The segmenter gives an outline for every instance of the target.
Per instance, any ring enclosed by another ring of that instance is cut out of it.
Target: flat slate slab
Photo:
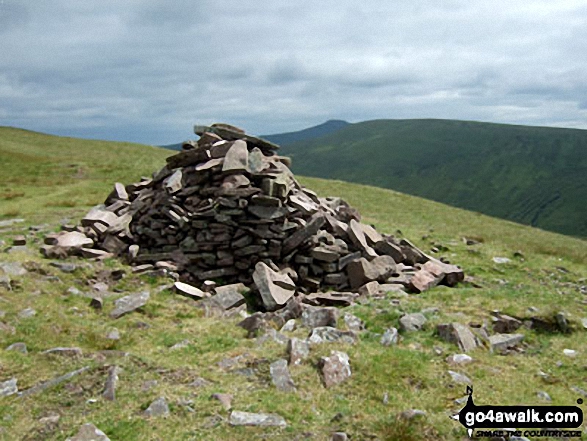
[[[232,411],[229,418],[229,424],[233,426],[269,426],[286,427],[287,424],[283,417],[275,414],[266,414],[237,411]]]
[[[147,290],[143,292],[129,295],[121,298],[115,301],[115,309],[110,313],[110,317],[116,319],[121,317],[140,308],[146,304],[149,299],[150,294]]]

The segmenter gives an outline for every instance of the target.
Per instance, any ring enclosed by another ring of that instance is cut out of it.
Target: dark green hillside
[[[310,140],[322,136],[334,133],[350,124],[348,122],[341,120],[329,120],[322,124],[298,131],[279,134],[267,135],[263,135],[262,137],[270,141],[282,146],[288,145],[297,142]]]
[[[328,135],[284,146],[281,153],[293,157],[293,172],[305,175],[374,185],[428,198],[455,206],[566,234],[587,237],[587,130],[521,126],[446,120],[376,120],[349,125]]]

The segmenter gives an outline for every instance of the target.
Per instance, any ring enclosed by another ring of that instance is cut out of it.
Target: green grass
[[[377,120],[351,124],[330,134],[284,145],[280,153],[293,157],[293,172],[304,175],[373,185],[427,198],[470,210],[565,234],[587,238],[587,178],[587,131],[583,130],[520,126],[449,120]]]
[[[0,439],[62,440],[75,434],[81,425],[91,421],[113,440],[208,440],[303,439],[310,433],[314,439],[329,440],[332,431],[345,431],[355,440],[465,439],[465,431],[448,416],[462,408],[453,401],[465,395],[465,388],[451,384],[447,369],[458,370],[474,380],[476,404],[543,404],[535,394],[545,390],[557,405],[573,405],[579,396],[570,387],[585,388],[587,334],[579,322],[587,313],[581,286],[587,285],[587,250],[585,241],[473,213],[389,190],[315,178],[299,178],[302,183],[323,195],[339,195],[361,211],[364,222],[375,224],[381,232],[394,233],[398,230],[427,252],[440,244],[448,249],[441,254],[464,269],[482,288],[464,284],[452,289],[442,287],[393,302],[393,296],[346,308],[368,324],[357,345],[336,344],[313,347],[309,361],[290,369],[298,391],[290,394],[277,391],[270,382],[269,363],[285,355],[285,347],[271,341],[260,346],[236,325],[240,318],[220,319],[208,318],[188,299],[158,288],[171,281],[133,274],[118,260],[109,260],[66,274],[53,267],[36,251],[45,233],[56,230],[65,215],[75,223],[91,205],[104,201],[115,181],[129,183],[162,167],[167,151],[142,146],[51,137],[13,129],[1,129],[0,152],[13,162],[2,162],[3,185],[16,195],[0,202],[3,215],[17,209],[26,222],[0,231],[3,248],[18,234],[27,234],[30,252],[0,254],[0,262],[17,261],[32,269],[26,276],[14,277],[14,291],[0,290],[1,322],[15,327],[15,334],[0,332],[0,382],[16,376],[20,390],[87,365],[91,370],[57,387],[28,398],[0,397]],[[577,331],[569,335],[525,330],[525,353],[501,356],[480,348],[472,353],[474,363],[451,369],[444,360],[459,349],[435,337],[436,324],[453,321],[490,324],[490,312],[495,309],[523,317],[566,312]],[[229,427],[228,414],[210,395],[219,392],[232,394],[234,410],[280,414],[289,422],[286,429]],[[401,313],[436,307],[439,313],[427,313],[428,323],[423,332],[405,335],[396,347],[381,347],[377,333],[397,324]],[[349,381],[331,389],[323,388],[317,368],[318,360],[334,349],[349,353],[353,374]],[[126,269],[126,277],[112,284],[102,312],[91,310],[88,299],[66,293],[71,286],[88,293],[99,271]],[[108,316],[117,297],[148,289],[152,299],[144,309],[113,321]],[[108,366],[115,364],[122,368],[115,403],[101,399]],[[141,413],[158,396],[165,396],[171,408],[170,417],[147,419]],[[55,346],[79,346],[84,352],[80,359],[65,359],[40,353]],[[254,369],[252,378],[217,366],[224,358],[243,356],[236,369]],[[423,420],[405,421],[397,416],[412,407],[428,412]],[[27,355],[4,351],[5,347],[21,340],[30,349]],[[81,178],[64,172],[63,163],[74,163],[86,170]],[[61,416],[53,427],[39,421],[53,412]],[[34,318],[22,319],[17,314],[29,306],[38,312]],[[120,332],[120,341],[107,340],[106,335],[115,326]],[[510,257],[511,263],[499,266],[491,261],[494,256]],[[211,383],[198,389],[189,384],[200,376]],[[483,243],[467,247],[462,237],[476,237]],[[579,351],[576,359],[561,355],[565,347]],[[104,350],[125,351],[126,357],[103,354]],[[298,328],[289,335],[304,338],[308,331]],[[190,344],[174,351],[170,347],[186,339]],[[28,229],[31,225],[47,224],[38,233]],[[69,261],[82,265],[87,262],[73,258]],[[149,390],[144,384],[157,381]],[[531,305],[540,312],[528,312]],[[547,382],[539,373],[548,373]]]

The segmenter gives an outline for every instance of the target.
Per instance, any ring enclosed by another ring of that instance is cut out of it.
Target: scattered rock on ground
[[[150,295],[148,291],[144,291],[144,292],[132,294],[121,298],[115,301],[115,309],[110,313],[110,317],[116,319],[121,317],[142,307],[146,304],[149,299]]]
[[[338,351],[331,351],[331,355],[328,357],[321,357],[319,366],[322,374],[322,377],[325,387],[328,388],[335,386],[347,380],[351,377],[351,370],[349,357],[346,353]]]
[[[5,396],[9,396],[18,393],[17,380],[16,378],[12,378],[12,379],[2,382],[0,382],[0,397]]]
[[[150,404],[148,408],[144,411],[144,415],[148,417],[153,417],[168,416],[170,413],[170,411],[165,397],[159,397]]]
[[[467,384],[471,385],[472,381],[465,375],[454,371],[449,370],[448,372],[451,377],[452,381],[462,384]]]
[[[459,348],[465,352],[468,352],[476,348],[478,345],[477,339],[471,330],[466,326],[456,322],[448,324],[439,324],[437,327],[437,332],[440,338],[448,342],[456,344]]]
[[[225,410],[229,410],[232,408],[232,404],[233,396],[229,394],[219,393],[215,393],[210,397],[220,402],[221,404],[225,409]]]
[[[112,401],[116,400],[115,399],[116,388],[118,381],[118,375],[121,369],[117,366],[112,366],[108,369],[107,378],[102,396],[107,400]]]
[[[301,340],[293,336],[288,342],[287,351],[289,358],[289,365],[298,365],[309,356],[310,348],[308,342],[304,340]]]
[[[383,335],[380,340],[380,343],[384,346],[389,346],[397,344],[399,340],[399,334],[397,328],[393,327],[391,328],[386,329]]]
[[[335,328],[325,326],[327,327],[322,327],[314,328],[311,332],[308,338],[308,342],[312,344],[319,344],[333,342],[342,342],[350,344],[354,344],[357,340],[357,335],[352,331],[342,331]]]
[[[21,342],[17,342],[10,345],[6,348],[6,351],[14,351],[26,354],[28,353],[28,351],[25,343]]]
[[[269,426],[286,427],[287,425],[286,421],[281,416],[274,414],[266,414],[237,411],[232,411],[229,418],[229,424],[233,426]]]
[[[278,390],[285,392],[291,392],[295,391],[295,386],[290,374],[288,367],[288,362],[284,359],[280,359],[270,364],[270,373],[273,383]]]
[[[422,330],[427,320],[423,314],[419,313],[413,313],[411,314],[407,314],[401,317],[399,321],[400,326],[400,330],[406,332],[413,332]]]
[[[489,342],[491,350],[499,352],[515,346],[521,342],[524,338],[524,334],[496,334],[489,337]]]
[[[105,433],[92,424],[88,423],[82,426],[77,433],[73,438],[69,438],[65,441],[110,441],[110,440]]]

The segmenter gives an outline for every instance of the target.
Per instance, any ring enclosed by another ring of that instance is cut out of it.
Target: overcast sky
[[[301,129],[335,118],[352,122],[384,118],[447,118],[521,124],[587,128],[587,2],[570,0],[380,0],[298,0],[294,1],[266,0],[107,0],[95,1],[65,0],[0,0],[0,124],[64,135],[159,144],[179,142],[191,137],[193,123],[228,122],[260,135]]]

